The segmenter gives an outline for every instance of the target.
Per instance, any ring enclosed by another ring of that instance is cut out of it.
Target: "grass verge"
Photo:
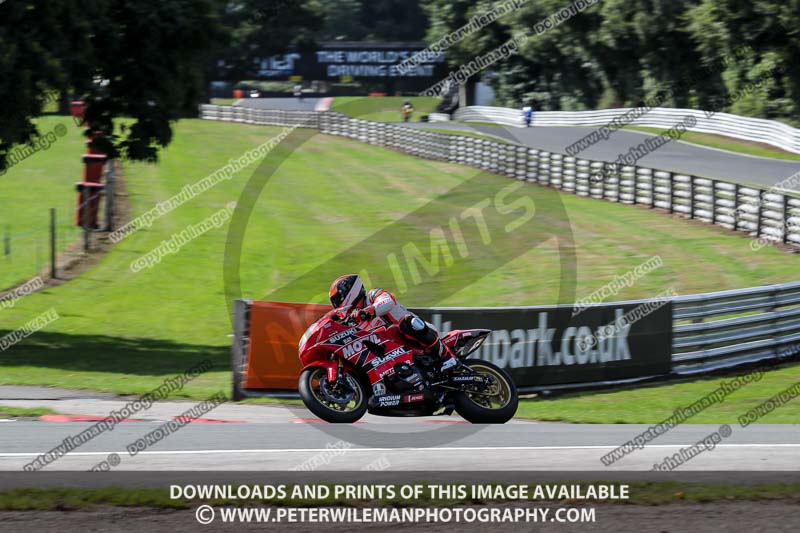
[[[721,149],[737,153],[784,160],[800,161],[800,154],[785,151],[769,144],[759,143],[713,134],[690,131],[686,131],[679,140],[698,145]],[[664,129],[638,126],[626,126],[622,129],[640,131],[655,134],[663,133]]]
[[[768,144],[749,141],[718,135],[699,132],[687,131],[682,135],[680,140],[697,145],[721,149],[737,153],[784,160],[800,161],[800,154],[789,152]],[[654,134],[664,133],[664,128],[658,128],[638,126],[624,126],[623,129],[638,131]],[[467,124],[497,127],[507,127],[496,123],[479,121],[459,121]]]
[[[60,137],[47,149],[32,154],[9,169],[6,174],[0,177],[0,237],[5,241],[0,251],[0,291],[36,276],[49,262],[49,238],[50,208],[56,208],[57,238],[58,251],[63,250],[78,238],[79,230],[74,226],[76,201],[75,182],[82,181],[83,167],[81,159],[85,139],[71,117],[61,116],[49,116],[36,119],[37,129],[43,135],[63,127],[66,134]]]
[[[499,137],[491,136],[468,130],[457,130],[441,128],[429,128],[425,127],[424,131],[432,132],[450,135],[454,135],[478,138],[506,144],[513,144],[508,141]]]
[[[725,381],[730,381],[735,375],[730,375],[723,377],[711,377],[664,384],[644,385],[606,392],[587,392],[570,394],[549,399],[522,400],[516,417],[550,421],[560,421],[578,423],[632,423],[649,424],[658,423],[672,416],[678,407],[687,408],[716,389]],[[784,389],[800,382],[800,363],[794,363],[782,368],[765,372],[760,380],[748,384],[727,396],[722,402],[715,404],[692,417],[685,423],[710,424],[736,424],[738,417]],[[796,400],[787,403],[760,419],[757,423],[793,424],[800,420],[800,402]]]
[[[389,96],[385,97],[335,97],[331,106],[331,111],[343,112],[351,116],[366,120],[381,122],[402,122],[401,109],[406,100],[410,100],[414,108],[414,112],[411,120],[415,122],[423,115],[433,113],[440,99],[433,97],[400,97]]]
[[[230,98],[212,98],[211,100],[211,104],[213,105],[226,106],[230,106],[232,105],[240,99]]]
[[[0,310],[0,336],[17,329],[52,307],[61,318],[0,354],[0,382],[106,391],[121,394],[144,394],[203,359],[211,359],[214,368],[188,384],[176,397],[199,399],[230,388],[230,322],[224,272],[230,235],[228,223],[199,235],[151,267],[134,273],[131,262],[160,246],[165,240],[210,217],[232,201],[247,201],[242,192],[250,181],[261,179],[255,164],[177,208],[120,242],[102,260],[76,279],[18,300],[13,308]],[[410,157],[387,149],[298,129],[291,139],[309,138],[282,161],[249,212],[249,223],[242,237],[240,282],[242,296],[260,299],[280,288],[282,299],[308,301],[308,294],[319,294],[341,272],[369,269],[368,285],[398,289],[386,257],[413,239],[443,225],[469,207],[492,198],[514,180],[494,175],[481,175],[473,168]],[[683,294],[796,280],[800,257],[771,248],[751,253],[747,239],[713,227],[644,209],[583,198],[524,183],[540,211],[548,214],[563,204],[565,218],[525,225],[512,232],[508,246],[520,251],[515,259],[486,273],[495,252],[480,248],[433,278],[409,288],[401,300],[415,306],[506,306],[557,303],[563,269],[576,279],[575,296],[565,296],[569,302],[589,294],[653,256],[660,255],[664,265],[612,297],[619,300],[653,296],[670,287]],[[278,128],[185,119],[177,124],[174,143],[162,153],[160,165],[130,164],[125,168],[134,213],[143,213],[282,131]],[[25,206],[51,193],[57,201],[74,201],[71,180],[27,180],[26,188],[17,186],[25,167],[13,167],[0,185],[0,196],[8,200],[13,213],[25,213]],[[552,241],[532,248],[542,225],[563,228],[571,240],[576,262],[563,268],[561,252]],[[433,206],[428,215],[398,222],[425,205]],[[280,147],[265,160],[277,165]],[[439,287],[450,287],[450,295],[438,299]],[[457,195],[447,192],[470,181]]]
[[[55,414],[56,411],[46,408],[22,408],[0,405],[0,419],[5,418],[20,418],[37,417],[49,414]]]

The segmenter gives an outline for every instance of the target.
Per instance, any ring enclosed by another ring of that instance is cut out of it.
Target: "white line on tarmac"
[[[427,452],[444,451],[527,451],[550,450],[566,450],[615,449],[619,446],[603,445],[587,445],[585,446],[550,446],[528,447],[441,447],[419,448],[348,448],[346,452],[378,452],[395,451],[399,452],[408,451],[412,452],[423,451]],[[332,448],[309,448],[307,449],[250,449],[238,450],[234,449],[224,450],[178,450],[156,451],[143,451],[136,455],[191,455],[245,453],[315,453],[330,452]],[[767,444],[751,443],[749,444],[718,444],[714,448],[800,448],[800,443],[789,443]],[[102,452],[69,452],[65,455],[74,456],[106,456],[111,453],[126,454],[126,451],[106,451]],[[33,457],[49,453],[49,451],[37,452],[0,453],[0,457]],[[656,448],[678,448],[691,446],[697,443],[650,445],[641,449]]]

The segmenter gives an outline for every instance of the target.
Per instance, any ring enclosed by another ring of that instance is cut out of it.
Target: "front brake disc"
[[[328,389],[329,384],[326,376],[320,379],[320,390],[325,398],[334,403],[341,405],[345,405],[349,403],[355,397],[355,392],[351,390],[351,391],[344,394],[344,396],[339,395],[337,396],[331,393]]]

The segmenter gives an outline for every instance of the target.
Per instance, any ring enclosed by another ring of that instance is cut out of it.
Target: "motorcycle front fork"
[[[330,381],[330,385],[337,387],[345,386],[349,388],[351,387],[345,378],[344,366],[342,358],[338,358],[338,362],[336,370],[336,375],[334,380]]]

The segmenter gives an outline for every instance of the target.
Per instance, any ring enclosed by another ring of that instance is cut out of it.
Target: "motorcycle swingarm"
[[[443,383],[451,385],[472,384],[488,384],[489,382],[485,376],[474,374],[476,375],[457,375],[451,376]]]
[[[437,387],[451,391],[454,390],[463,390],[463,385],[488,385],[492,382],[484,376],[476,374],[472,375],[457,375],[448,377],[439,381],[433,382],[430,386],[432,389]]]

